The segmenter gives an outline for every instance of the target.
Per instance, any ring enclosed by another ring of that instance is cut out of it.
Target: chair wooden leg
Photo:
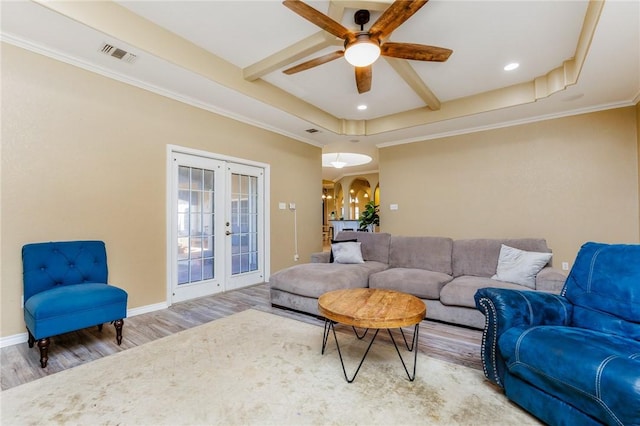
[[[124,323],[123,319],[119,319],[114,321],[114,324],[116,331],[117,344],[121,346],[122,338],[122,333],[123,323]]]
[[[28,329],[28,344],[29,348],[33,348],[34,347],[35,339],[31,332]]]
[[[40,359],[41,367],[44,368],[47,366],[48,358],[48,348],[50,343],[50,339],[47,337],[48,338],[39,339],[37,343],[38,348],[40,349]]]

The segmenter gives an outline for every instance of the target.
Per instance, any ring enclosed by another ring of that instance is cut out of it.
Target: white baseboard
[[[127,313],[127,317],[131,317],[160,310],[168,308],[169,304],[165,302],[153,304],[131,309],[128,309]]]
[[[14,335],[0,338],[0,348],[2,348],[22,343],[27,342],[28,338],[28,333],[24,333],[16,334]]]
[[[131,317],[160,310],[165,309],[169,306],[167,302],[155,303],[157,304],[148,305],[127,310],[127,317]],[[28,332],[21,333],[4,337],[0,337],[0,348],[6,347],[27,342],[28,338]]]

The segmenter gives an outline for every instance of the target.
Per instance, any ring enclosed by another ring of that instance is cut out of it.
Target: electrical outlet
[[[294,261],[297,261],[295,262],[299,261],[299,256],[300,255],[296,254],[294,256]]]
[[[293,211],[294,210],[296,210],[296,204],[294,203],[289,203],[289,209]]]
[[[567,271],[569,270],[569,266],[568,262],[562,262],[562,270]]]
[[[281,210],[285,210],[286,208],[286,203],[284,202],[279,202],[279,209]]]

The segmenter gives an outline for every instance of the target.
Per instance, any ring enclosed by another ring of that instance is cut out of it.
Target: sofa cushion
[[[584,412],[608,424],[636,424],[640,416],[640,343],[635,341],[601,332],[573,327],[557,326],[538,326],[525,330],[518,327],[510,329],[499,338],[498,345],[500,353],[506,362],[509,373]]]
[[[453,276],[456,277],[467,275],[482,277],[492,277],[496,272],[501,246],[502,244],[522,250],[537,252],[550,252],[544,239],[536,239],[528,238],[526,239],[475,239],[457,240],[453,241],[453,253],[452,258]]]
[[[377,233],[350,231],[342,231],[337,235],[335,239],[340,241],[344,240],[355,239],[359,242],[361,242],[361,248],[364,261],[374,261],[386,264],[389,264],[389,247],[391,234],[385,233]]]
[[[449,238],[437,237],[420,237],[392,236],[390,241],[389,260],[390,267],[405,268],[415,268],[442,273],[448,275],[452,274],[451,258],[452,252],[453,240]]]
[[[586,243],[581,247],[565,285],[562,294],[576,306],[572,320],[574,326],[602,331],[640,340],[640,245]]]
[[[443,273],[411,268],[391,268],[384,271],[373,274],[369,277],[369,287],[374,288],[381,288],[394,290],[410,294],[423,299],[439,299],[441,290],[445,284],[452,280],[452,276]]]
[[[536,277],[539,271],[548,263],[552,256],[552,253],[543,253],[526,251],[507,246],[502,243],[496,273],[491,278],[496,280],[514,283],[526,286],[533,289],[536,289]]]
[[[460,306],[474,308],[476,307],[474,296],[478,289],[487,287],[512,289],[521,290],[530,290],[529,288],[516,284],[499,281],[484,277],[462,276],[454,279],[443,288],[440,294],[440,300],[443,305]]]
[[[84,284],[64,285],[37,293],[26,300],[24,307],[24,314],[26,325],[35,338],[47,337],[123,318],[127,317],[126,304],[128,296],[125,290],[111,285],[100,283],[82,283]]]
[[[379,262],[367,261],[363,264],[314,263],[302,264],[283,269],[271,275],[269,282],[272,288],[303,296],[316,298],[329,291],[350,288],[364,288],[368,286],[368,278],[371,273],[377,272],[387,269],[388,265]]]

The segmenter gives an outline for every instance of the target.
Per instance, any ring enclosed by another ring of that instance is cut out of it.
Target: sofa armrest
[[[312,253],[310,259],[311,263],[329,263],[330,259],[330,252],[315,252],[317,253]]]
[[[482,288],[477,291],[474,297],[476,306],[485,316],[485,323],[482,340],[481,355],[485,376],[494,383],[502,387],[506,365],[499,353],[498,344],[501,335],[511,328],[519,328],[523,330],[540,325],[568,325],[571,318],[573,307],[566,299],[556,294],[533,291],[523,291],[510,289]]]
[[[561,291],[567,278],[567,275],[558,269],[548,266],[539,271],[536,277],[536,290],[546,292],[557,293],[558,295]]]

